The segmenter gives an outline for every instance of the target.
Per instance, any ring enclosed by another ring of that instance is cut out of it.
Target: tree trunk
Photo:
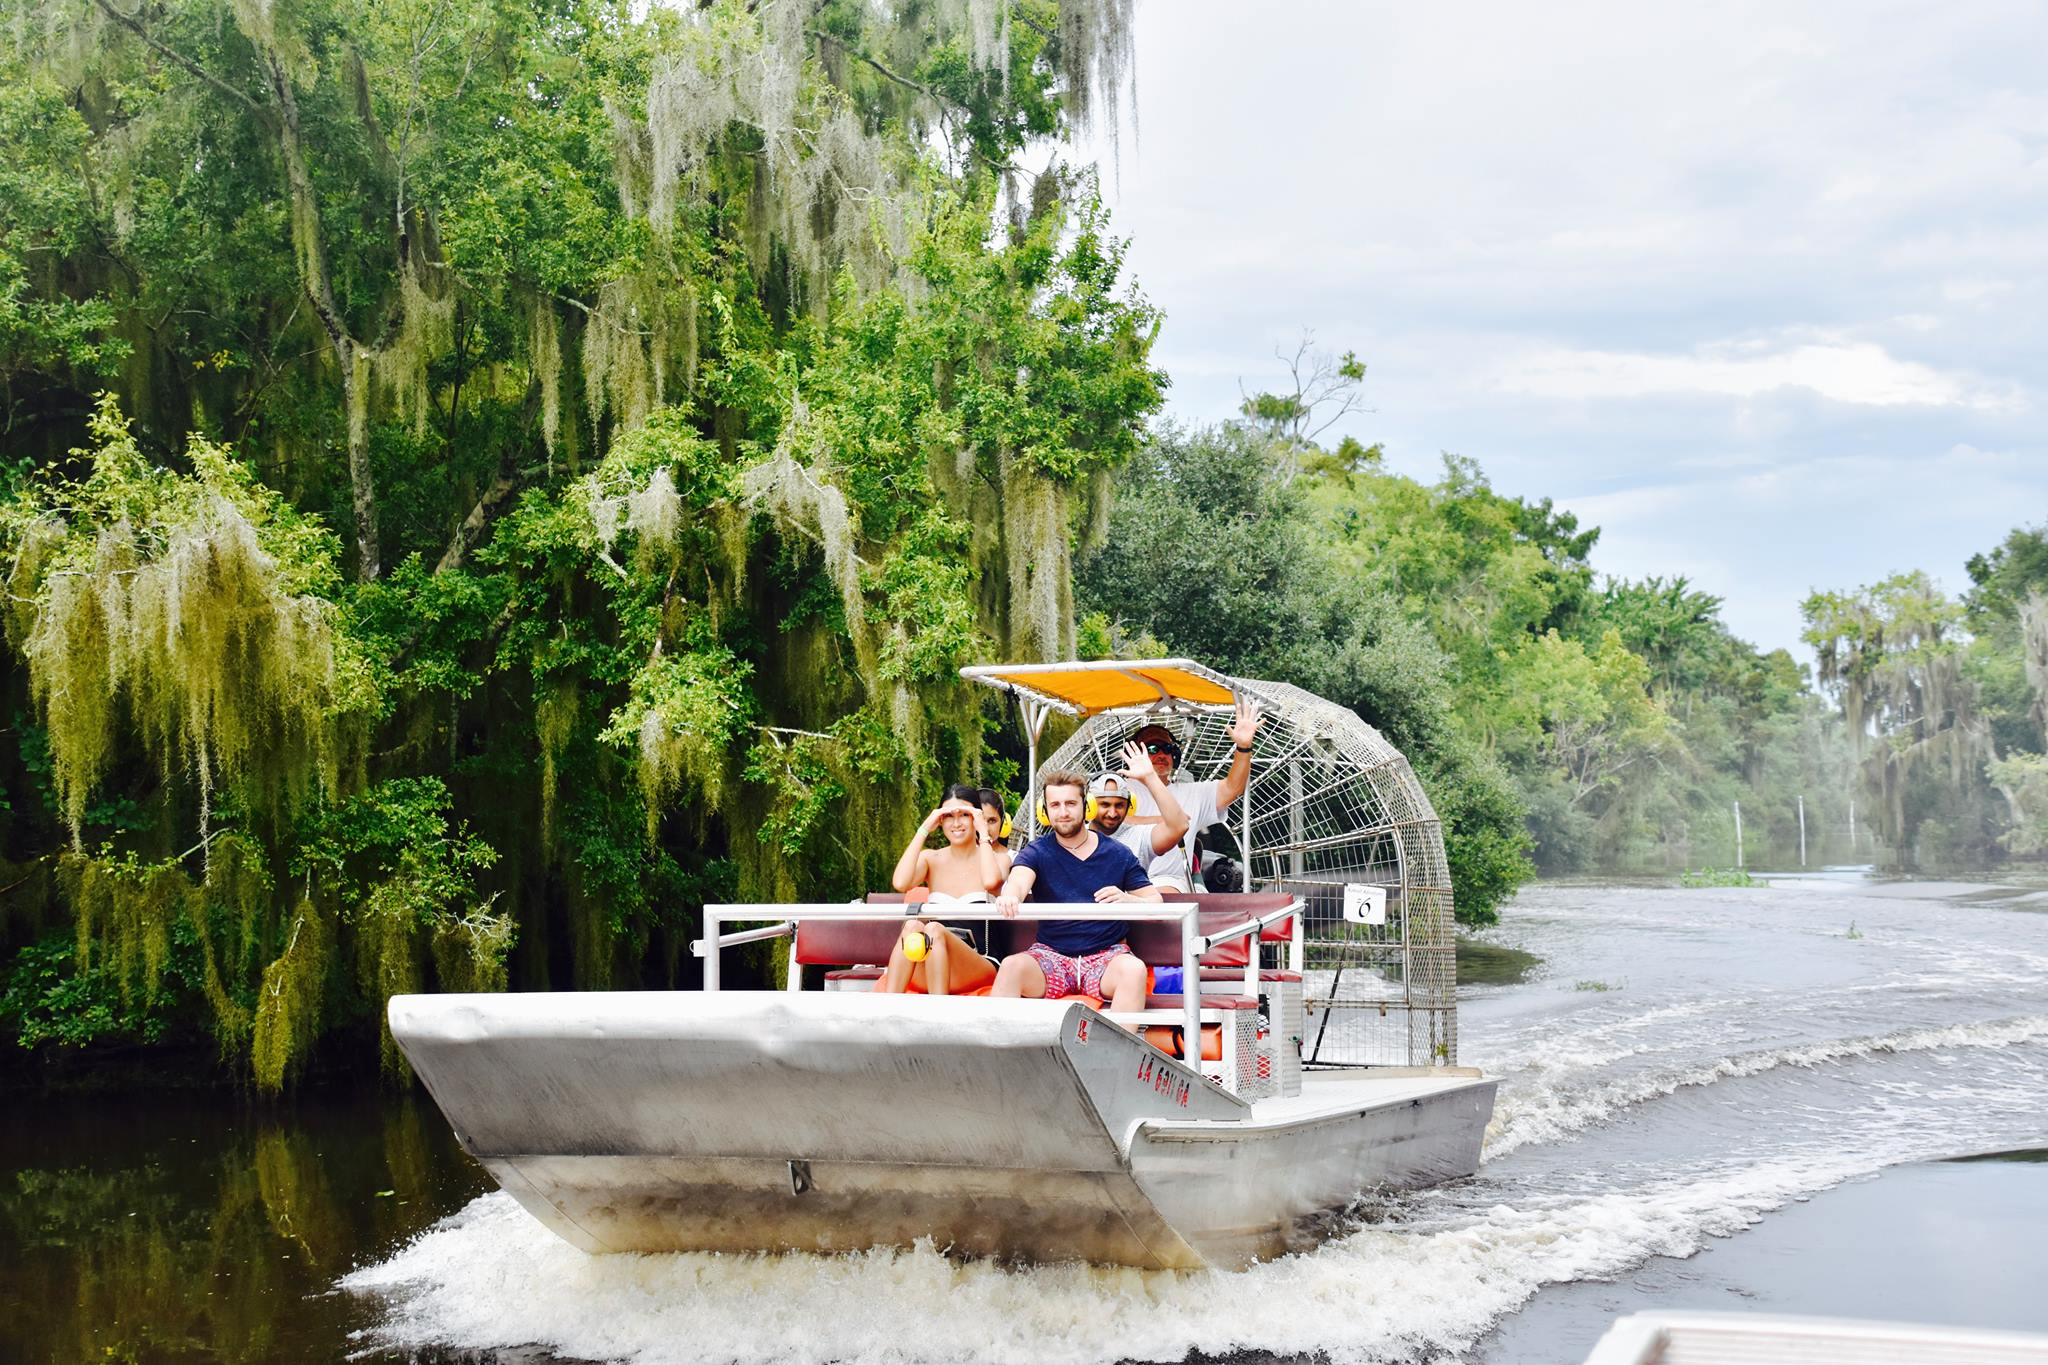
[[[379,540],[368,440],[368,404],[371,379],[369,350],[344,336],[336,344],[343,357],[344,395],[348,418],[348,458],[358,554],[358,576],[363,583],[380,577]]]
[[[359,580],[367,582],[377,579],[381,570],[375,494],[368,447],[369,350],[351,336],[336,302],[320,229],[318,201],[302,150],[299,113],[289,75],[277,53],[266,49],[263,55],[278,108],[277,131],[293,204],[292,230],[304,288],[336,351],[340,365],[347,418],[348,462],[355,522]]]

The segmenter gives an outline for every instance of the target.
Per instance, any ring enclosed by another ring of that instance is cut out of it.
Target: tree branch
[[[461,524],[434,569],[434,573],[438,575],[459,567],[467,551],[488,520],[492,511],[520,486],[521,478],[517,472],[500,475],[482,495]]]
[[[920,94],[943,106],[955,104],[935,91],[892,70],[865,52],[842,39],[823,30],[814,28],[806,31],[812,36],[821,41],[830,43],[845,53],[864,63],[892,82]]]
[[[200,80],[244,106],[268,126],[275,128],[275,112],[158,39],[147,30],[138,15],[130,15],[118,9],[108,0],[95,0],[97,7],[116,23],[132,32],[147,46]]]
[[[379,172],[388,179],[395,181],[399,175],[397,159],[375,110],[366,65],[357,46],[350,44],[347,49],[351,89],[358,120],[365,129],[368,145]]]
[[[358,577],[365,582],[377,580],[381,572],[376,500],[369,458],[367,424],[362,418],[369,397],[359,391],[369,383],[369,352],[351,333],[337,303],[320,229],[318,197],[303,150],[298,107],[290,76],[277,52],[265,44],[258,48],[267,68],[279,115],[274,124],[294,206],[292,229],[301,263],[302,285],[335,349],[343,377],[343,391],[349,412],[348,457],[358,555]]]

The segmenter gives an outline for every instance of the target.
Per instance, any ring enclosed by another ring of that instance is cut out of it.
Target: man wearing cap
[[[1179,743],[1165,724],[1144,724],[1131,739],[1144,750],[1158,778],[1169,786],[1186,815],[1185,831],[1169,849],[1154,858],[1147,869],[1150,880],[1167,891],[1191,891],[1195,836],[1217,822],[1247,789],[1253,748],[1262,708],[1255,700],[1238,696],[1229,736],[1234,744],[1231,765],[1220,780],[1172,783],[1181,753]],[[1163,817],[1148,785],[1132,791],[1134,810],[1127,820],[1131,828],[1143,828]]]
[[[1094,830],[1127,846],[1143,867],[1175,848],[1188,831],[1187,815],[1140,744],[1125,742],[1122,753],[1124,770],[1101,773],[1089,787],[1095,802]],[[1133,791],[1141,787],[1148,793],[1153,809],[1159,813],[1158,822],[1146,825],[1127,824]]]

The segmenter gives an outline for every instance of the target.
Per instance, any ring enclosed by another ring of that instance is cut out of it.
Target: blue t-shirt
[[[1028,900],[1035,902],[1064,903],[1094,903],[1096,890],[1112,886],[1131,892],[1152,885],[1130,849],[1113,839],[1097,835],[1095,851],[1085,861],[1064,848],[1049,831],[1018,852],[1012,866],[1032,868],[1036,878]],[[1079,957],[1107,950],[1125,939],[1128,925],[1120,921],[1086,921],[1052,920],[1039,922],[1037,941],[1069,957]]]

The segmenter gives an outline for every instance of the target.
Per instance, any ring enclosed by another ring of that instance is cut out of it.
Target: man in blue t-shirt
[[[1127,847],[1100,835],[1085,824],[1085,776],[1057,770],[1043,775],[1041,800],[1049,830],[1017,854],[996,902],[1004,917],[1016,917],[1022,900],[1056,904],[1097,903],[1163,899]],[[1144,964],[1130,953],[1120,921],[1041,920],[1037,939],[1026,952],[1004,958],[990,995],[1056,999],[1077,992],[1106,1000],[1113,1011],[1143,1010],[1148,979]]]

